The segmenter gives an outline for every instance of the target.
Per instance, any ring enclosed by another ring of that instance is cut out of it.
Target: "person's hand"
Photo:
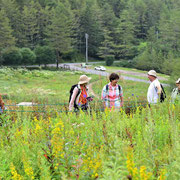
[[[121,102],[120,105],[120,107],[123,107],[123,104],[125,103]]]
[[[93,101],[93,97],[90,96],[86,98],[89,102]]]

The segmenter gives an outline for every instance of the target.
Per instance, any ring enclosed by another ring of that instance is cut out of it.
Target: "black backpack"
[[[78,108],[78,106],[75,102],[76,102],[76,98],[77,98],[81,91],[79,88],[78,87],[78,84],[75,84],[74,86],[73,84],[70,90],[69,103],[70,103],[73,92],[75,87],[77,87],[78,89],[78,92],[75,98],[74,102],[74,108]]]
[[[161,103],[164,102],[165,98],[166,98],[166,94],[164,88],[162,84],[160,84],[162,90],[160,96],[160,101]]]

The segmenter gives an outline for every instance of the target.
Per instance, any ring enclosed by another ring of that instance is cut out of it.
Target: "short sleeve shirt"
[[[123,91],[121,86],[120,91],[119,90],[118,83],[116,86],[112,86],[110,82],[108,85],[108,92],[106,89],[106,85],[103,87],[101,99],[105,101],[105,103],[106,107],[110,108],[114,107],[115,108],[120,108],[120,105],[121,99],[119,98],[123,96]]]
[[[148,89],[147,96],[147,100],[149,104],[153,103],[157,103],[158,101],[159,96],[158,95],[158,91],[157,87],[160,86],[160,81],[159,83],[158,79],[156,79],[152,82],[151,83]]]

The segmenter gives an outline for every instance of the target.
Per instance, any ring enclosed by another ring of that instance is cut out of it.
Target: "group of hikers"
[[[117,109],[121,109],[119,108],[123,107],[124,102],[123,97],[123,91],[122,86],[119,85],[118,82],[120,78],[118,74],[114,73],[111,73],[109,77],[109,83],[103,87],[102,91],[101,100],[102,98],[104,108]],[[91,79],[92,78],[85,76],[87,75],[81,75],[79,79],[79,80],[78,84],[72,86],[70,91],[69,106],[69,111],[82,109],[83,110],[87,110],[89,106],[89,102],[93,100],[93,98],[88,95],[88,84]],[[164,89],[162,85],[159,81],[157,77],[157,74],[155,70],[150,70],[147,74],[148,78],[151,82],[148,89],[147,94],[147,99],[149,107],[153,104],[157,104],[159,102],[163,102],[166,97],[166,95]],[[174,103],[179,101],[180,103],[180,77],[176,82],[176,84],[177,88],[174,88],[171,95],[171,101]]]

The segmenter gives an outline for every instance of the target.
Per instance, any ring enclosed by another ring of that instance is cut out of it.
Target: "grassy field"
[[[128,112],[122,108],[121,111],[99,111],[99,105],[90,112],[82,112],[76,113],[64,111],[60,111],[59,106],[28,107],[21,109],[11,108],[13,111],[7,111],[0,116],[0,178],[10,180],[32,179],[75,180],[89,180],[93,179],[108,180],[128,179],[139,180],[180,180],[180,104],[173,105],[167,101],[162,104],[158,104],[149,108],[147,106],[135,107]],[[39,103],[53,103],[67,102],[71,85],[77,83],[81,72],[59,71],[29,71],[25,69],[12,70],[8,68],[0,69],[0,81],[1,83],[0,92],[7,95],[3,96],[6,103],[17,103],[23,101],[33,101]],[[148,84],[129,81],[124,81],[122,78],[119,83],[123,87],[125,101],[132,102],[145,100]],[[108,82],[107,78],[89,74],[92,78],[94,92],[100,96],[102,88]]]
[[[0,138],[1,136],[0,151],[0,177],[3,179],[12,179],[16,180],[23,179],[60,179],[64,180],[71,179],[77,179],[84,180],[97,179],[106,180],[113,179],[115,180],[120,179],[124,180],[128,179],[147,180],[163,180],[167,179],[172,180],[180,180],[180,174],[179,172],[180,168],[180,105],[176,106],[167,103],[155,106],[151,108],[139,108],[131,114],[126,114],[123,110],[120,112],[116,112],[106,110],[105,112],[93,111],[89,113],[80,112],[79,114],[71,113],[59,113],[54,109],[46,113],[25,113],[11,112],[1,115]]]
[[[83,74],[81,72],[59,71],[48,71],[44,70],[38,71],[40,70],[29,71],[25,69],[21,69],[15,70],[7,68],[0,70],[0,81],[1,85],[0,90],[1,94],[5,94],[4,98],[13,102],[20,103],[18,102],[31,101],[38,103],[58,103],[66,101],[67,103],[69,96],[69,91],[72,85],[78,83],[79,77],[79,76]],[[98,77],[91,75],[92,79],[95,81]]]
[[[68,103],[69,95],[69,91],[72,85],[77,83],[82,72],[61,71],[35,70],[31,71],[24,69],[20,69],[14,70],[9,68],[0,69],[0,81],[1,85],[0,89],[0,93],[3,94],[3,98],[6,104],[16,104],[22,102],[32,102],[40,104],[49,104]],[[131,81],[126,81],[122,78],[120,78],[119,83],[122,87],[124,94],[124,101],[146,101],[146,97],[147,91],[149,84],[147,83]],[[92,89],[99,98],[95,98],[96,101],[100,101],[102,88],[109,82],[108,77],[98,76],[99,75],[86,74],[92,78],[91,83],[93,83]],[[169,89],[166,87],[165,89],[168,96],[169,96]]]

